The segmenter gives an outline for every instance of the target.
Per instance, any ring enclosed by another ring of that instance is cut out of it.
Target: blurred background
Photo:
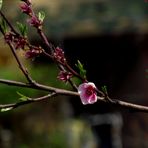
[[[88,0],[32,0],[35,11],[44,11],[46,16],[43,28],[50,41],[54,44],[63,48],[70,64],[75,68],[76,61],[79,60],[83,63],[87,73],[88,80],[94,82],[99,89],[102,86],[107,85],[109,96],[113,98],[144,105],[148,105],[148,69],[148,6],[148,1],[144,0]],[[82,106],[79,98],[61,96],[44,101],[24,106],[16,109],[12,111],[0,113],[0,147],[3,148],[148,148],[148,115],[144,113],[133,112],[133,111],[115,107],[98,102],[92,105]],[[37,81],[44,84],[68,89],[72,89],[69,85],[65,85],[56,78],[58,74],[58,70],[50,60],[40,57],[33,60],[25,60],[21,51],[17,51],[20,57],[30,72],[33,78]],[[25,81],[7,45],[4,43],[2,35],[0,33],[0,78],[8,79],[12,80]],[[0,103],[11,103],[17,101],[19,97],[17,93],[18,92],[30,97],[38,97],[47,93],[46,92],[24,89],[16,87],[12,87],[0,84]],[[20,13],[19,6],[19,0],[4,0],[3,11],[15,27],[17,21],[25,23],[26,16]],[[28,32],[29,38],[32,44],[44,46],[36,32],[36,30],[31,28]]]

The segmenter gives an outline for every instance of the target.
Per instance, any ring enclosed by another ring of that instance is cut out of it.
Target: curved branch
[[[30,99],[26,101],[18,102],[19,103],[8,104],[0,105],[0,109],[5,108],[11,107],[14,108],[25,105],[31,103],[44,100],[56,95],[60,95],[73,96],[79,97],[79,96],[78,92],[71,91],[63,89],[55,88],[56,87],[51,87],[44,85],[36,83],[36,85],[29,84],[20,82],[7,80],[1,79],[0,78],[0,83],[9,85],[13,86],[17,86],[22,87],[29,88],[51,92],[52,93],[45,96],[38,98],[34,99]],[[148,107],[146,106],[139,105],[132,103],[127,102],[118,100],[116,99],[106,99],[103,97],[98,96],[98,101],[106,103],[117,106],[118,107],[122,107],[131,110],[139,112],[143,112],[148,113]]]
[[[29,98],[25,101],[17,102],[18,103],[6,104],[2,105],[1,103],[0,108],[1,109],[6,109],[7,108],[14,109],[21,106],[35,102],[38,102],[52,97],[56,95],[56,93],[52,93],[41,97],[35,98]]]

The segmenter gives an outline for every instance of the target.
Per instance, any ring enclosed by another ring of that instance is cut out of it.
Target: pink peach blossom
[[[97,101],[97,97],[96,88],[95,84],[91,82],[87,82],[89,83],[81,83],[83,84],[79,85],[78,90],[79,95],[80,93],[80,98],[82,102],[84,105],[88,104],[92,104],[96,102]]]

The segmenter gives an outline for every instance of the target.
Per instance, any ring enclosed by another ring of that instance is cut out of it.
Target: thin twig
[[[41,38],[44,42],[45,44],[53,55],[54,50],[53,49],[53,45],[52,44],[48,42],[48,40],[46,36],[42,30],[43,29],[37,28],[37,31]]]
[[[143,112],[148,113],[148,106],[139,105],[134,103],[131,103],[119,100],[115,99],[113,99],[109,98],[109,100],[105,99],[102,97],[98,97],[98,100],[101,101],[102,101],[109,104],[114,105],[117,107],[120,107],[128,109],[131,111],[136,112]]]
[[[2,105],[1,103],[0,108],[0,109],[9,108],[14,109],[21,106],[35,102],[43,101],[44,100],[52,97],[56,95],[56,93],[52,93],[41,97],[35,98],[28,98],[27,100],[15,103],[10,104],[6,104]]]
[[[15,58],[17,63],[18,63],[19,67],[24,75],[28,81],[30,83],[34,84],[34,81],[30,76],[27,70],[21,62],[16,52],[15,48],[11,42],[7,42],[7,43],[10,48],[12,53]],[[7,19],[6,18],[0,10],[1,17],[2,16],[8,24],[9,26],[14,32],[15,33],[18,35],[19,35],[14,29]],[[0,25],[0,30],[5,37],[5,34],[1,26]]]
[[[27,70],[21,62],[17,55],[16,51],[13,45],[9,42],[8,43],[8,44],[13,54],[13,55],[15,58],[19,66],[19,67],[25,76],[29,83],[34,84],[35,82],[34,81],[29,74]]]

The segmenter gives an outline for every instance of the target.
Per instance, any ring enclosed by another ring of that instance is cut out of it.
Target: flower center
[[[87,88],[86,93],[86,94],[90,96],[91,95],[94,93],[95,93],[95,89],[94,88],[90,86],[90,87]]]

